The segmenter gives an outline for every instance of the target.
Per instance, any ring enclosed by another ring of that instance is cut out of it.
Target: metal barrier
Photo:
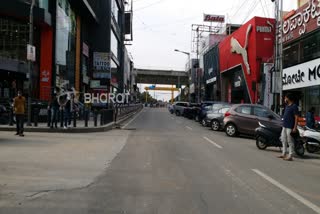
[[[34,108],[32,112],[33,126],[36,127],[55,127],[56,124],[60,124],[60,128],[64,127],[66,122],[69,127],[94,127],[103,126],[108,124],[112,122],[116,122],[128,115],[139,110],[143,108],[142,104],[128,104],[124,105],[116,105],[111,109],[90,110],[86,108],[84,108],[78,111],[74,111],[66,113],[64,109],[59,109],[55,112],[53,112],[49,109],[42,110],[42,118],[45,110],[47,114],[44,119],[46,120],[40,119],[40,108]],[[12,108],[9,112],[9,116],[8,125],[12,126],[15,124],[14,115]],[[66,121],[66,115],[68,118]]]

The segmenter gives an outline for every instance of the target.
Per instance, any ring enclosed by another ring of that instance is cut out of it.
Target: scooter
[[[282,130],[282,127],[269,127],[259,122],[259,127],[255,129],[256,139],[256,145],[260,150],[264,150],[269,147],[277,147],[281,148],[282,147],[282,143],[280,139],[281,134]],[[305,149],[303,145],[304,143],[301,137],[296,137],[294,140],[294,148],[295,152],[298,156],[303,157],[305,152]]]
[[[320,132],[316,130],[306,127],[305,130],[302,131],[301,134],[305,141],[306,145],[306,150],[310,153],[315,153],[319,151],[320,151]]]

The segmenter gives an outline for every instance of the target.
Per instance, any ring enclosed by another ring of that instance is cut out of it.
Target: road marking
[[[192,130],[193,130],[191,127],[187,126],[186,127],[187,129]]]
[[[320,214],[320,207],[319,207],[314,204],[293,191],[275,180],[262,172],[256,169],[252,169],[254,172],[263,178],[268,181],[275,186],[282,190],[288,194],[292,197],[294,198],[317,213]]]
[[[126,124],[122,127],[124,129],[134,121],[143,111],[140,111],[139,113]]]
[[[223,147],[213,141],[206,137],[203,137],[203,138],[216,147],[220,149],[224,148]]]

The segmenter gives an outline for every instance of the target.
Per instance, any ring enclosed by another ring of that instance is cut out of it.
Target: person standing
[[[282,146],[282,155],[278,157],[285,159],[283,160],[291,161],[293,160],[294,140],[295,139],[291,136],[296,133],[297,133],[298,117],[298,108],[296,104],[294,104],[294,98],[292,94],[287,94],[285,97],[286,108],[285,108],[283,116],[283,124],[281,136]],[[287,156],[287,153],[287,146],[289,146],[289,152]]]
[[[14,98],[13,109],[16,116],[16,135],[18,135],[22,137],[24,136],[23,131],[24,133],[24,124],[25,108],[26,100],[24,96],[22,96],[22,93],[19,89],[17,96]]]
[[[57,127],[58,117],[57,119],[58,115],[59,107],[60,107],[56,94],[54,94],[53,97],[52,101],[50,102],[50,106],[49,106],[51,113],[50,128],[54,128],[52,127],[59,128]]]
[[[315,120],[314,115],[315,109],[314,107],[310,107],[312,108],[307,112],[306,117],[306,126],[311,129],[314,129],[315,127]]]
[[[67,129],[69,124],[70,117],[71,111],[71,98],[69,94],[68,94],[65,101],[64,106],[64,129]]]

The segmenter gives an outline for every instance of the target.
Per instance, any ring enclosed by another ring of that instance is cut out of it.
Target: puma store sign
[[[320,59],[316,59],[316,60],[309,61],[309,62],[297,65],[283,70],[282,82],[283,84],[283,90],[288,90],[307,87],[313,86],[320,85]]]

